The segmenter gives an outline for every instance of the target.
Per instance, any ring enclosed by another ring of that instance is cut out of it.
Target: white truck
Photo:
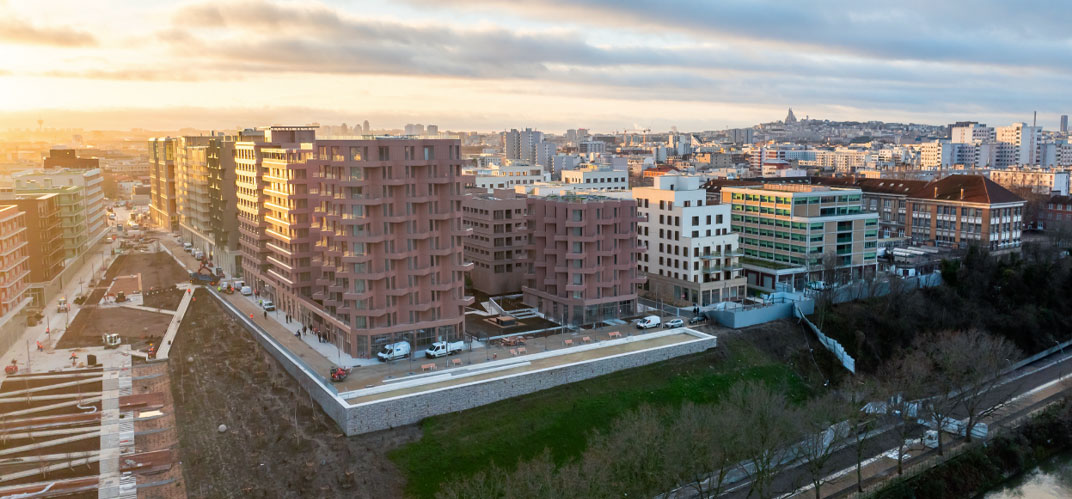
[[[651,315],[637,320],[635,324],[638,329],[645,329],[657,327],[661,324],[661,318],[656,315]]]
[[[409,342],[402,341],[385,345],[384,348],[376,355],[380,360],[385,362],[405,358],[410,354],[411,348]]]
[[[429,348],[424,351],[427,358],[438,358],[444,356],[457,354],[463,350],[465,345],[466,344],[462,341],[451,342],[441,341],[432,344]]]

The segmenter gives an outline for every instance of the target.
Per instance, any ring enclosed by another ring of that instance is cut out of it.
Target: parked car
[[[425,352],[426,357],[431,358],[436,358],[448,355],[453,355],[462,351],[465,345],[463,341],[452,342],[440,341],[432,344]]]
[[[410,343],[403,341],[385,345],[384,348],[376,355],[380,360],[385,362],[404,358],[408,356],[411,350]]]
[[[275,311],[276,309],[275,305],[274,304],[271,300],[266,300],[267,301],[264,301],[262,307],[263,305],[264,310],[269,311]]]
[[[707,317],[702,315],[697,315],[691,318],[690,317],[689,323],[690,325],[705,322],[707,321]]]
[[[666,322],[663,327],[666,328],[675,328],[684,326],[684,321],[681,319],[673,319]]]
[[[644,329],[651,328],[659,326],[661,322],[661,318],[655,315],[651,315],[638,320],[634,323],[638,329]]]

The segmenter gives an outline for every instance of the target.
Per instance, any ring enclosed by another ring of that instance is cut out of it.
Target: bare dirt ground
[[[101,345],[101,336],[106,333],[118,333],[125,344],[131,344],[134,349],[144,349],[150,341],[158,344],[172,319],[171,315],[124,308],[101,308],[94,306],[83,308],[72,321],[55,348],[71,348]]]
[[[848,374],[833,355],[818,342],[814,335],[794,319],[783,319],[736,330],[722,328],[711,334],[726,335],[746,340],[760,350],[787,364],[813,385],[821,385],[827,382],[836,383]]]
[[[156,308],[160,308],[173,311],[177,309],[185,292],[184,290],[173,287],[169,288],[143,291],[142,295],[143,305],[147,307]]]
[[[142,253],[121,255],[112,263],[101,282],[94,288],[87,301],[88,304],[98,304],[116,277],[141,274],[142,291],[146,292],[153,289],[171,288],[174,284],[189,281],[189,275],[171,256],[164,252]]]
[[[134,364],[132,390],[135,395],[152,393],[161,394],[163,398],[162,417],[135,422],[135,447],[139,453],[164,450],[177,450],[178,438],[174,405],[169,387],[168,365],[164,362]],[[145,482],[170,482],[159,486],[142,489],[138,493],[139,497],[155,499],[174,499],[187,497],[186,484],[183,478],[182,466],[178,461],[177,456],[173,456],[173,462],[168,470],[145,477]]]
[[[266,351],[205,292],[199,290],[185,317],[171,351],[169,369],[178,425],[179,447],[187,491],[193,497],[401,497],[404,479],[385,455],[387,450],[420,437],[418,427],[412,426],[355,437],[345,437],[338,428]],[[217,431],[220,424],[228,426],[225,433]]]

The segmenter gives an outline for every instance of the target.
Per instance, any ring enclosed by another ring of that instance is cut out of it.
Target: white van
[[[661,317],[654,315],[650,315],[636,321],[636,327],[639,329],[645,329],[657,327],[661,324]]]
[[[245,296],[249,296],[253,294],[253,289],[249,286],[244,286],[240,288],[240,293]]]
[[[376,355],[383,362],[405,358],[408,356],[411,350],[409,343],[405,341],[385,345],[383,349]]]

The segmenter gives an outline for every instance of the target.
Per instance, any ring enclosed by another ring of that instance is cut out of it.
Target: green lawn
[[[797,401],[807,398],[810,390],[788,367],[767,358],[746,341],[735,341],[707,352],[616,373],[567,385],[461,412],[428,418],[422,423],[423,439],[392,451],[390,455],[407,478],[407,493],[420,498],[432,497],[443,482],[474,474],[494,463],[508,466],[533,457],[548,447],[557,461],[561,462],[580,455],[586,447],[586,436],[593,430],[607,427],[616,417],[640,405],[675,406],[684,402],[711,403],[740,380],[758,380],[785,390],[790,398]]]

